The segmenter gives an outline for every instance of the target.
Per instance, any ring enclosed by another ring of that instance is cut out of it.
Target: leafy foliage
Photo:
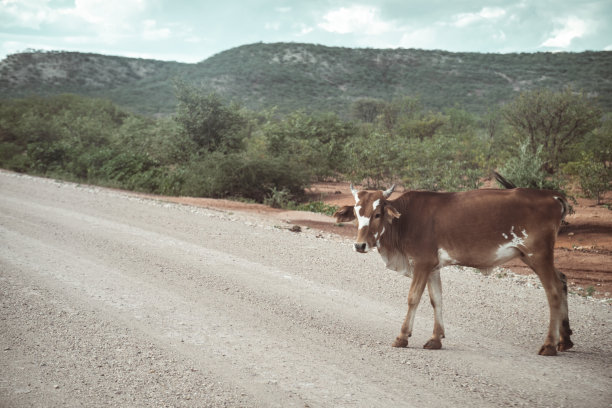
[[[582,93],[574,94],[570,88],[566,88],[563,92],[554,92],[543,89],[522,93],[504,110],[505,118],[517,134],[528,140],[533,153],[542,146],[542,157],[544,166],[551,172],[556,171],[569,147],[579,141],[598,126],[601,116],[601,111]]]
[[[320,201],[313,201],[307,203],[299,204],[295,206],[295,210],[301,211],[305,211],[319,213],[331,216],[340,208],[335,205],[330,205]]]
[[[297,165],[310,169],[315,180],[322,180],[335,175],[340,171],[344,153],[344,145],[355,131],[354,125],[341,120],[334,114],[307,114],[301,110],[290,114],[279,120],[268,118],[267,122],[262,126],[262,130],[268,154],[277,157],[281,157],[288,161],[293,161]]]
[[[356,101],[365,98],[373,100],[389,101],[407,96],[418,98],[426,109],[439,112],[456,104],[473,113],[484,114],[488,108],[500,106],[514,99],[517,93],[537,89],[562,90],[569,84],[589,95],[597,95],[604,110],[612,111],[612,52],[501,54],[457,53],[411,49],[353,49],[294,43],[258,43],[233,48],[213,56],[197,64],[187,64],[81,53],[29,51],[8,56],[0,65],[0,84],[4,98],[73,93],[85,96],[106,98],[132,111],[150,115],[174,113],[176,104],[173,82],[177,77],[206,88],[206,94],[215,93],[225,100],[239,100],[241,105],[253,110],[263,110],[276,106],[279,113],[285,114],[299,110],[311,112],[333,112],[343,118],[351,118],[370,123],[377,111],[356,113],[350,106]]]
[[[567,163],[563,168],[566,173],[578,176],[578,178],[582,191],[587,197],[596,199],[598,204],[602,204],[602,199],[605,192],[610,190],[610,185],[612,182],[612,169],[606,167],[604,163],[595,159],[593,153],[582,152],[579,160]]]
[[[200,149],[206,152],[221,150],[230,152],[240,150],[244,135],[239,134],[247,122],[234,104],[228,106],[224,104],[220,97],[214,93],[206,94],[201,90],[188,86],[181,82],[177,82],[177,112],[175,118],[184,134]]]
[[[505,177],[513,182],[517,187],[543,189],[560,190],[560,180],[556,177],[552,176],[544,170],[544,161],[542,158],[543,145],[536,146],[535,153],[529,141],[525,141],[519,146],[517,155],[508,160],[500,171]]]
[[[176,90],[178,103],[175,117],[150,118],[131,113],[106,100],[64,95],[0,101],[0,166],[17,171],[135,190],[166,194],[217,197],[241,197],[285,208],[308,209],[329,212],[322,204],[298,204],[305,187],[314,180],[347,179],[374,188],[387,187],[392,183],[403,183],[407,188],[451,191],[477,188],[492,168],[501,168],[501,172],[518,186],[560,189],[563,179],[558,171],[554,176],[546,171],[546,152],[543,144],[533,147],[528,136],[522,135],[495,109],[480,118],[456,105],[440,111],[431,110],[414,97],[369,101],[357,109],[359,120],[347,121],[334,113],[310,113],[300,110],[284,115],[275,110],[251,111],[206,90],[179,83]],[[579,178],[584,192],[596,196],[610,186],[610,120],[606,119],[589,132],[573,139],[558,156],[562,172]],[[568,98],[566,111],[571,117],[585,103],[581,98]],[[375,114],[363,109],[368,104],[375,107]],[[553,95],[548,99],[554,102],[560,95]],[[519,107],[522,98],[512,102]],[[555,103],[543,103],[547,109]]]

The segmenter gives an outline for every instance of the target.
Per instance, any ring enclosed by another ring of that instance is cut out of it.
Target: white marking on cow
[[[381,244],[380,241],[381,238],[385,231],[385,227],[383,225],[382,231],[381,229],[380,235],[377,231],[374,235],[374,239],[376,240],[376,247],[379,248]]]
[[[504,233],[502,233],[502,236],[506,239],[508,239],[508,235]]]
[[[358,228],[361,229],[368,226],[370,222],[370,218],[365,216],[361,216],[361,206],[355,206],[355,210],[358,221]]]
[[[458,262],[450,256],[447,251],[442,248],[438,248],[438,267],[441,268],[448,265],[456,264]]]
[[[380,199],[378,199],[374,201],[373,204],[373,211],[375,211],[377,207],[378,207],[380,203]]]
[[[514,258],[518,252],[523,252],[526,247],[524,243],[526,238],[528,238],[528,235],[525,229],[521,230],[522,237],[519,237],[514,231],[514,226],[511,227],[510,236],[512,237],[510,241],[504,244],[500,244],[496,252],[496,261],[502,262]],[[506,234],[501,234],[505,237],[503,238],[510,239]]]

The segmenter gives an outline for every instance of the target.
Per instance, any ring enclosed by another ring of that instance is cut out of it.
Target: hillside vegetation
[[[494,168],[521,187],[564,189],[579,185],[583,194],[600,199],[612,180],[611,53],[490,55],[449,53],[440,51],[348,49],[298,44],[254,44],[226,51],[195,65],[74,53],[24,53],[11,56],[0,63],[2,98],[0,102],[0,167],[22,172],[169,195],[246,198],[282,207],[293,207],[311,181],[347,179],[374,188],[401,182],[406,188],[453,191],[477,188]]]
[[[31,97],[0,102],[0,167],[22,172],[169,195],[248,198],[276,206],[291,208],[309,183],[319,180],[336,179],[350,180],[374,188],[398,182],[409,188],[453,191],[477,188],[492,169],[498,168],[519,186],[561,189],[577,179],[586,194],[598,198],[610,187],[612,155],[612,119],[602,119],[602,111],[584,94],[567,90],[560,92],[541,90],[522,93],[503,109],[479,117],[459,108],[449,108],[440,112],[425,109],[419,100],[406,97],[387,102],[371,98],[356,101],[351,108],[352,119],[346,120],[333,113],[308,113],[300,110],[281,116],[272,110],[252,111],[224,101],[217,95],[179,82],[176,87],[177,109],[172,117],[152,118],[128,112],[109,101],[67,94],[47,97]]]
[[[51,95],[65,93],[106,98],[131,111],[151,115],[167,115],[174,112],[177,103],[172,82],[178,80],[216,94],[228,101],[232,100],[254,111],[276,107],[277,113],[287,113],[300,109],[309,112],[333,112],[343,118],[349,117],[352,104],[362,98],[374,98],[389,101],[407,96],[419,100],[425,109],[441,111],[445,108],[458,106],[472,113],[483,114],[490,108],[509,102],[521,92],[543,88],[560,91],[569,86],[597,99],[604,111],[612,111],[612,52],[505,54],[458,53],[409,49],[354,49],[292,43],[263,44],[257,43],[227,50],[196,64],[189,64],[69,52],[27,52],[11,55],[0,63],[0,84],[2,98],[7,99],[32,95]]]

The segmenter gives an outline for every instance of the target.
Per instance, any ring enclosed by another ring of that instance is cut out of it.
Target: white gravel
[[[442,273],[446,335],[441,351],[422,350],[433,329],[433,311],[425,294],[418,312],[409,349],[390,348],[404,318],[409,279],[387,270],[377,254],[354,254],[347,240],[309,229],[299,234],[275,227],[276,220],[239,213],[229,213],[155,201],[112,190],[1,172],[0,180],[0,407],[44,406],[59,407],[145,406],[450,407],[467,406],[612,407],[612,307],[573,295],[568,299],[575,348],[554,358],[537,356],[549,323],[545,294],[534,277],[517,279],[500,271],[484,276],[469,269],[445,268]]]

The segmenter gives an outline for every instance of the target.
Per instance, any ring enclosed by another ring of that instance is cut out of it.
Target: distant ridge
[[[197,64],[191,64],[73,52],[52,52],[30,51],[11,55],[0,62],[0,97],[7,98],[68,93],[107,98],[134,111],[150,115],[165,115],[174,112],[173,79],[180,79],[212,91],[252,109],[262,109],[276,106],[279,113],[301,109],[309,111],[332,111],[347,117],[352,103],[359,98],[391,99],[404,96],[418,97],[425,107],[437,110],[458,105],[471,112],[482,113],[513,98],[521,91],[540,87],[559,90],[569,86],[576,90],[582,90],[595,97],[604,111],[612,111],[612,52],[489,54],[403,49],[356,49],[294,43],[258,43],[233,48],[215,55]]]

